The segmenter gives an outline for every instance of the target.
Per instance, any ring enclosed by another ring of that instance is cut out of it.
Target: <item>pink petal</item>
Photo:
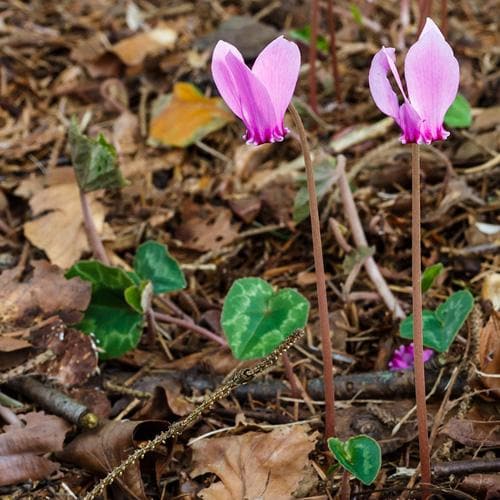
[[[433,21],[429,17],[418,41],[410,47],[405,60],[405,77],[410,101],[413,107],[423,120],[422,129],[422,135],[431,141],[446,138],[447,133],[443,128],[444,115],[456,97],[459,81],[459,66],[451,48]]]
[[[373,58],[369,72],[369,85],[371,94],[378,108],[387,115],[393,117],[399,124],[399,107],[398,98],[392,87],[387,75],[390,70],[393,73],[399,86],[401,87],[400,79],[394,64],[395,56],[395,48],[382,48]]]
[[[238,91],[242,114],[241,118],[247,128],[247,142],[257,144],[261,144],[265,142],[272,142],[283,139],[280,128],[280,124],[276,118],[273,105],[267,91],[263,85],[247,66],[231,53],[226,55],[226,61],[228,68],[232,75]]]
[[[252,68],[252,72],[262,83],[267,90],[275,110],[276,118],[281,122],[292,98],[296,85],[299,73],[301,61],[300,58],[300,52],[296,44],[287,40],[282,36],[280,36],[265,47],[258,56]]]
[[[403,144],[412,143],[416,143],[427,142],[421,138],[421,123],[422,121],[419,115],[409,103],[406,102],[401,105],[399,112],[399,124],[402,130],[402,134],[400,139]]]
[[[233,77],[227,66],[226,59],[227,54],[231,53],[243,63],[243,57],[236,47],[224,41],[219,41],[214,49],[211,68],[214,81],[219,92],[223,99],[231,110],[241,119],[242,117],[242,112],[239,94],[239,90]]]

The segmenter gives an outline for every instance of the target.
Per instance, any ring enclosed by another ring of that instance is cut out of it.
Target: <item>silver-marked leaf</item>
[[[304,327],[307,321],[309,310],[309,304],[306,298],[296,291],[290,288],[274,291],[273,287],[265,281],[259,278],[242,278],[234,282],[225,299],[221,319],[221,324],[233,354],[239,360],[260,358],[267,355],[295,330]]]
[[[429,347],[439,352],[446,352],[458,333],[473,307],[474,299],[471,293],[467,290],[461,290],[453,294],[434,311],[427,310],[423,310],[423,342],[426,347]],[[413,315],[409,315],[400,325],[400,336],[407,339],[413,339]]]

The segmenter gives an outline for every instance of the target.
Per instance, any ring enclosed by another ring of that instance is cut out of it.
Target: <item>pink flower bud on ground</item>
[[[409,345],[403,345],[394,351],[393,356],[388,365],[390,370],[394,371],[408,369],[414,367],[414,344],[410,343]],[[424,349],[423,354],[423,359],[424,363],[428,361],[433,355],[433,349]]]

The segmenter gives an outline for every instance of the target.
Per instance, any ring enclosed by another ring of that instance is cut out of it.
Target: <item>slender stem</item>
[[[318,305],[323,364],[324,388],[326,408],[325,421],[325,439],[335,435],[335,420],[333,367],[327,296],[321,237],[320,223],[313,167],[305,130],[300,117],[294,106],[290,104],[289,109],[298,131],[300,139],[306,168],[312,238]]]
[[[97,259],[107,265],[110,263],[107,255],[94,223],[86,194],[80,187],[79,192],[81,204],[84,226],[89,244],[96,259]]]
[[[340,489],[340,496],[341,500],[348,500],[350,496],[349,477],[349,473],[345,468],[343,471]]]
[[[311,33],[309,49],[309,95],[310,105],[314,112],[318,114],[317,91],[317,78],[316,71],[317,49],[317,37],[319,13],[318,0],[312,0],[311,5]]]
[[[432,8],[432,0],[420,0],[420,16],[418,30],[418,36],[420,36],[420,34],[425,24],[427,17],[431,16]]]
[[[447,38],[448,32],[448,4],[447,0],[441,0],[441,30],[443,34],[444,37]]]
[[[160,322],[174,324],[183,328],[193,331],[202,335],[211,340],[215,341],[223,347],[227,347],[227,343],[225,339],[218,335],[190,321],[178,318],[162,313],[154,312],[153,315],[154,319]]]
[[[421,285],[421,231],[420,194],[420,154],[419,145],[412,143],[412,272],[413,339],[415,360],[414,365],[419,447],[422,482],[424,486],[423,496],[424,500],[428,497],[428,492],[425,487],[431,484],[430,461],[429,444],[428,440],[425,377],[423,354],[422,296]]]
[[[342,101],[341,86],[338,64],[337,56],[336,33],[335,28],[334,5],[334,0],[328,0],[327,16],[327,20],[328,28],[330,36],[330,45],[332,68],[333,78],[335,86],[335,92],[336,98],[339,103]]]
[[[295,375],[293,371],[293,367],[287,354],[288,353],[283,353],[282,360],[285,371],[286,376],[290,384],[291,394],[292,398],[298,398],[300,395],[300,391],[296,381]]]

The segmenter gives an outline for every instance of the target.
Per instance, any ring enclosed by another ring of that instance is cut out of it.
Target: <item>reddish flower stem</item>
[[[90,206],[85,192],[79,187],[79,193],[82,211],[84,226],[88,241],[95,258],[106,265],[110,265],[109,259],[107,255],[94,223],[91,212]]]
[[[413,319],[414,365],[419,448],[421,471],[421,479],[423,487],[423,499],[428,498],[429,493],[427,488],[431,483],[430,459],[428,435],[425,381],[425,374],[423,356],[422,298],[421,283],[421,222],[420,199],[420,152],[418,144],[412,144],[412,267],[412,297]]]
[[[336,98],[339,103],[342,101],[341,86],[338,64],[337,55],[336,36],[335,25],[334,8],[334,4],[333,0],[328,0],[327,17],[327,21],[330,38],[330,46],[333,78],[335,86],[335,92]]]
[[[293,367],[287,353],[283,353],[282,356],[283,368],[284,366],[286,376],[290,384],[291,394],[292,398],[298,398],[300,395],[300,390],[297,383],[294,372],[293,371]]]
[[[350,496],[349,474],[349,473],[345,468],[343,471],[342,477],[339,494],[340,494],[340,499],[343,500],[349,500]]]
[[[309,49],[309,99],[312,110],[318,114],[317,89],[317,77],[316,72],[317,50],[317,38],[319,18],[319,11],[318,0],[311,0],[311,33]]]
[[[418,28],[418,36],[419,36],[425,24],[427,17],[431,16],[432,8],[432,0],[420,0],[420,16]]]
[[[317,292],[318,305],[323,364],[324,386],[326,408],[325,421],[325,439],[335,436],[335,403],[333,372],[332,349],[331,344],[325,273],[324,268],[319,214],[313,168],[306,133],[301,118],[292,103],[288,107],[296,126],[300,140],[306,168],[312,240]]]
[[[448,35],[448,4],[447,0],[441,0],[441,30],[443,34],[443,35],[446,39]]]

